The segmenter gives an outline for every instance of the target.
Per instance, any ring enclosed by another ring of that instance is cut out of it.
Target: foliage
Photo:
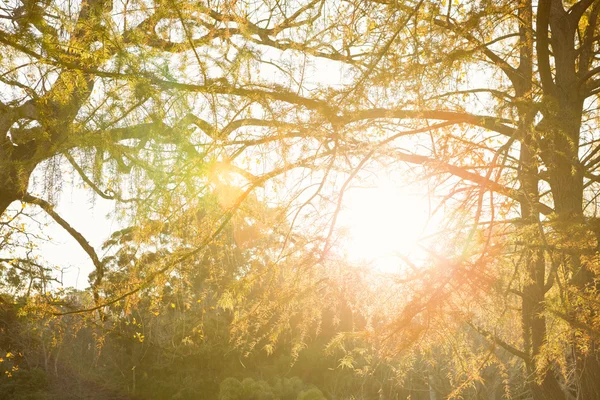
[[[305,391],[301,392],[298,397],[297,399],[300,400],[324,400],[325,398],[321,392],[321,391],[315,388]]]
[[[10,318],[3,321],[2,352],[34,355],[26,374],[11,360],[2,380],[13,374],[24,388],[38,380],[36,367],[59,376],[59,359],[86,363],[105,354],[116,367],[97,372],[112,390],[137,394],[142,380],[166,373],[157,362],[167,356],[187,371],[163,381],[162,396],[193,397],[210,385],[214,395],[232,364],[224,355],[233,353],[245,360],[289,354],[289,365],[301,364],[310,344],[325,344],[339,374],[351,373],[378,386],[390,370],[403,389],[447,397],[478,396],[483,387],[500,388],[508,398],[524,391],[534,399],[600,398],[599,324],[598,123],[600,2],[592,0],[396,1],[379,0],[217,1],[81,1],[25,0],[6,2],[0,9],[0,305]],[[388,174],[425,178],[434,208],[444,217],[437,234],[418,243],[425,254],[400,254],[398,275],[375,274],[344,256],[343,234],[336,228],[348,194],[356,187],[373,184],[371,176]],[[100,253],[83,234],[77,217],[59,212],[61,187],[82,186],[95,200],[112,202],[119,226]],[[50,223],[61,226],[90,258],[89,288],[83,291],[61,287],[61,266],[51,267],[40,250]],[[239,375],[243,396],[274,395],[261,379]],[[188,356],[203,361],[204,374],[184,366]],[[299,393],[308,399],[320,395],[314,389]],[[329,385],[317,385],[329,395]]]
[[[242,400],[246,399],[251,400],[274,399],[287,400],[325,400],[325,398],[319,389],[312,387],[307,387],[298,377],[279,379],[272,387],[266,381],[255,381],[251,378],[246,378],[241,382],[234,378],[229,377],[225,379],[220,385],[219,400]]]

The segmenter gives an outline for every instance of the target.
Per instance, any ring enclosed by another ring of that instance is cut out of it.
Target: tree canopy
[[[507,397],[522,389],[530,399],[600,398],[598,263],[600,228],[597,217],[600,161],[597,104],[600,85],[599,2],[595,0],[441,1],[353,0],[82,1],[14,0],[0,6],[0,244],[3,291],[29,312],[57,319],[85,315],[98,326],[120,326],[122,315],[142,309],[163,313],[171,307],[198,316],[210,309],[224,311],[232,342],[246,357],[259,350],[272,354],[283,341],[296,359],[323,321],[345,309],[358,319],[328,338],[330,352],[344,351],[339,366],[367,374],[371,352],[390,365],[411,365],[415,372],[428,359],[428,385],[444,396],[472,395],[487,372],[502,376]],[[339,220],[350,191],[387,172],[427,183],[440,220],[437,233],[420,243],[426,256],[397,258],[401,273],[376,277],[346,260]],[[94,267],[88,297],[64,292],[34,246],[45,235],[38,211],[67,231],[88,255]],[[61,187],[75,183],[102,199],[113,201],[122,224],[101,249],[93,248],[72,217],[56,212]],[[223,392],[247,389],[263,383],[230,378]],[[325,395],[317,388],[298,389],[306,399]],[[441,381],[434,383],[436,362],[444,363]],[[407,377],[411,368],[397,367]]]

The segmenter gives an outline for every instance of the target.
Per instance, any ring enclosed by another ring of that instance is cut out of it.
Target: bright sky
[[[418,238],[432,226],[428,222],[430,209],[426,189],[413,186],[404,190],[398,183],[386,178],[376,183],[375,188],[367,189],[351,189],[345,197],[344,208],[338,220],[338,227],[348,230],[347,254],[351,260],[358,262],[372,262],[376,271],[393,272],[398,270],[400,263],[396,253],[409,254],[418,249]],[[120,227],[114,218],[108,217],[114,204],[97,196],[91,203],[90,191],[70,185],[64,181],[62,192],[56,204],[56,211],[89,241],[102,259],[101,245],[111,234]],[[41,244],[40,252],[49,265],[61,267],[64,287],[72,286],[82,289],[88,286],[88,275],[94,268],[89,257],[66,231],[48,217],[43,217],[51,223],[43,232],[52,238],[51,242]],[[294,52],[283,53],[275,49],[261,48],[265,60],[271,59],[278,64],[288,62],[306,67],[302,74],[305,80],[302,85],[308,89],[323,86],[338,86],[344,83],[345,68],[337,63],[325,60],[310,62]],[[277,82],[285,81],[287,77],[274,67],[264,63],[259,70],[260,77],[268,81]]]
[[[407,185],[382,174],[370,187],[350,189],[344,197],[344,205],[338,220],[338,227],[346,233],[346,241],[343,247],[351,263],[369,263],[376,272],[393,273],[402,272],[404,264],[398,255],[413,257],[420,252],[419,239],[435,230],[437,218],[430,219],[431,208],[427,188],[422,185]],[[104,255],[101,249],[103,243],[113,231],[121,228],[111,212],[114,206],[113,202],[97,197],[92,201],[88,190],[65,184],[57,202],[56,211],[87,239],[96,250],[101,259]],[[39,250],[50,266],[61,266],[64,286],[82,289],[88,286],[88,275],[94,268],[89,257],[66,231],[42,212],[39,217],[49,222],[49,226],[43,232],[52,238],[51,242],[42,243]]]
[[[394,273],[401,272],[404,268],[404,264],[398,255],[414,257],[420,252],[419,241],[425,236],[433,232],[439,217],[431,217],[432,205],[426,188],[422,186],[408,185],[382,177],[373,188],[350,189],[345,197],[345,206],[339,217],[339,226],[347,232],[346,253],[351,262],[365,262],[371,265],[377,272]]]
[[[110,235],[114,231],[120,228],[116,220],[109,215],[114,206],[113,202],[97,197],[91,202],[90,192],[64,183],[64,187],[57,203],[55,209],[70,225],[82,234],[95,249],[100,258],[103,258],[102,244]],[[52,238],[52,242],[43,242],[40,246],[39,251],[50,266],[61,268],[64,287],[72,286],[81,289],[89,286],[88,275],[95,269],[88,255],[70,235],[49,217],[44,214],[43,219],[50,222],[49,226],[44,229],[44,234]]]

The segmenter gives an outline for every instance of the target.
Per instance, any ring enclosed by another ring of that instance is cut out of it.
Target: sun
[[[405,259],[417,258],[422,251],[421,241],[435,229],[436,219],[432,215],[432,206],[427,191],[416,185],[398,184],[388,179],[382,179],[373,187],[349,189],[345,196],[344,207],[339,216],[340,226],[345,234],[344,251],[351,262],[369,264],[377,271],[388,273],[400,272],[405,268]]]

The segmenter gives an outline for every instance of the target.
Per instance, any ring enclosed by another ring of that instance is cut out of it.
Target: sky
[[[114,202],[103,199],[98,196],[92,199],[90,191],[65,182],[55,205],[55,211],[62,217],[75,229],[82,234],[95,249],[100,259],[104,255],[101,249],[103,242],[109,237],[112,232],[121,228],[115,218],[110,214],[114,207]],[[39,218],[49,222],[43,233],[52,239],[48,242],[42,242],[39,246],[39,253],[42,254],[48,265],[55,267],[60,267],[59,277],[62,273],[63,286],[83,289],[89,286],[88,276],[94,269],[93,263],[86,252],[80,246],[71,235],[49,217],[42,212]]]
[[[391,273],[396,267],[397,261],[387,256],[397,251],[408,252],[416,247],[419,234],[427,228],[430,208],[424,190],[412,188],[408,191],[400,188],[396,183],[384,178],[375,183],[375,188],[362,190],[352,189],[348,194],[339,222],[340,227],[349,231],[348,254],[352,259],[369,261],[382,255],[388,260],[379,262],[379,269]],[[92,198],[89,190],[69,183],[70,179],[64,179],[60,195],[55,201],[56,210],[69,224],[83,235],[96,250],[101,259],[103,255],[101,246],[113,231],[121,228],[115,218],[109,215],[114,206],[113,202],[98,197]],[[40,212],[40,218],[50,223],[43,233],[51,237],[51,241],[40,244],[39,250],[49,265],[60,267],[64,286],[82,289],[88,286],[88,274],[95,269],[89,257],[69,234],[49,217]],[[325,60],[313,62],[294,52],[283,52],[265,47],[261,49],[263,59],[285,64],[286,59],[293,65],[305,65],[303,88],[308,89],[322,87],[334,87],[345,84],[345,69],[337,63]],[[259,74],[261,78],[273,82],[281,82],[287,79],[279,70],[267,63],[262,63]],[[30,192],[45,199],[44,194],[30,187]]]
[[[345,205],[340,214],[339,226],[347,235],[345,243],[346,255],[351,262],[365,263],[373,268],[374,272],[389,273],[402,273],[405,268],[403,257],[418,259],[421,252],[422,239],[435,232],[440,220],[440,215],[432,215],[435,205],[426,186],[414,184],[410,185],[405,182],[391,179],[389,174],[382,171],[372,187],[361,189],[350,189],[345,196]]]
[[[401,272],[403,262],[396,256],[413,254],[418,250],[419,239],[435,230],[436,218],[431,219],[431,206],[426,187],[417,185],[406,185],[383,171],[373,180],[371,188],[351,188],[344,199],[344,204],[338,220],[338,228],[344,231],[346,236],[345,243],[346,254],[351,262],[371,264],[375,272],[392,273]],[[75,229],[82,234],[95,249],[101,259],[105,255],[102,250],[102,243],[115,231],[122,228],[113,213],[114,205],[113,201],[103,199],[98,196],[92,197],[90,190],[79,185],[70,184],[66,179],[60,192],[55,200],[55,211],[60,215]],[[83,289],[89,286],[88,275],[95,269],[88,255],[66,231],[42,211],[36,219],[49,223],[47,227],[43,228],[43,233],[52,239],[47,242],[40,242],[38,251],[50,267],[57,267],[57,275],[62,277],[63,287],[73,287]],[[42,193],[31,190],[34,195],[45,197]],[[12,207],[21,207],[16,202]]]

